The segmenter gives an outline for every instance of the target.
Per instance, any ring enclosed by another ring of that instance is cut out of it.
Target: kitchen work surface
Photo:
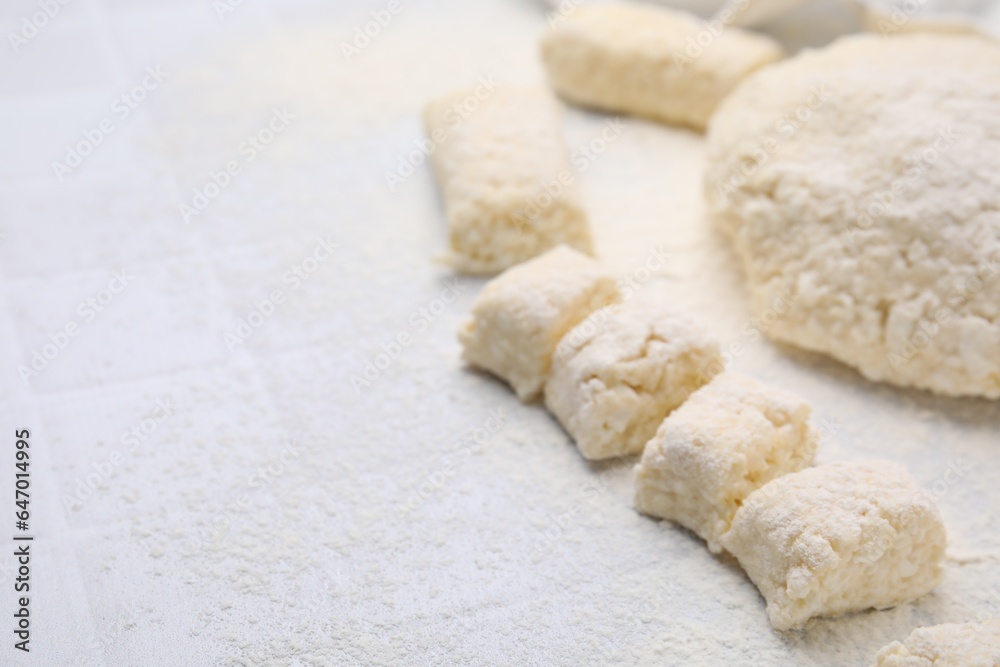
[[[521,404],[502,382],[463,367],[455,332],[486,279],[459,275],[433,260],[447,249],[447,229],[418,114],[427,100],[461,87],[545,83],[537,43],[557,14],[536,0],[291,1],[15,0],[0,9],[5,45],[0,51],[0,499],[1,664],[50,666],[315,665],[667,665],[868,666],[879,648],[923,625],[1000,617],[1000,404],[877,385],[825,357],[773,345],[763,335],[775,314],[752,312],[735,254],[707,218],[702,197],[704,136],[638,119],[568,109],[563,127],[599,258],[640,298],[665,301],[718,336],[728,367],[806,398],[821,436],[818,463],[883,458],[901,462],[938,501],[949,536],[945,581],[929,595],[893,609],[810,621],[802,631],[779,633],[770,627],[763,599],[732,556],[713,556],[693,534],[633,510],[632,459],[588,464],[543,406]],[[792,51],[857,27],[847,3],[809,3],[766,27]],[[18,432],[28,430],[27,510],[15,505]],[[20,597],[28,596],[30,653],[16,649]],[[17,592],[26,544],[29,592]]]

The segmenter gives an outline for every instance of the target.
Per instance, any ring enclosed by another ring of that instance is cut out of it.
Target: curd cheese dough
[[[846,37],[821,50],[810,51],[753,74],[722,103],[708,128],[706,192],[715,219],[730,235],[747,276],[754,310],[763,312],[780,299],[785,305],[765,332],[774,339],[826,354],[857,368],[866,378],[953,395],[1000,397],[1000,112],[1000,45],[980,37],[917,33],[886,38],[870,35]]]
[[[576,326],[559,343],[553,358],[551,375],[545,386],[545,404],[574,439],[581,453],[588,459],[601,459],[640,453],[666,415],[683,403],[690,394],[708,381],[707,369],[719,361],[719,344],[707,331],[689,319],[677,315],[661,303],[635,301],[599,311]]]
[[[871,609],[884,609],[915,600],[942,581],[947,535],[934,501],[900,465],[880,460],[826,465],[779,477],[750,495],[737,512],[729,532],[721,538],[723,546],[735,556],[765,598],[771,624],[780,631],[801,627],[810,618]]]
[[[536,258],[508,270],[486,284],[472,305],[472,317],[461,325],[458,335],[463,348],[463,359],[470,364],[488,371],[506,381],[524,402],[537,398],[548,375],[553,353],[560,339],[573,327],[593,312],[619,300],[618,281],[596,261],[570,248],[560,246]]]
[[[720,20],[711,25],[688,13],[641,4],[616,3],[581,6],[554,27],[542,41],[542,54],[551,85],[561,97],[573,103],[602,110],[643,116],[668,123],[703,129],[719,102],[749,73],[782,57],[783,53],[779,45],[769,38],[724,25]]]
[[[977,623],[945,624],[915,629],[903,643],[897,641],[879,650],[874,667],[1000,667],[1000,620],[995,619]]]
[[[742,375],[725,372],[693,394],[685,403],[666,418],[646,447],[635,471],[635,507],[645,514],[675,521],[703,537],[714,554],[721,551],[720,539],[728,530],[735,514],[747,496],[776,477],[802,469],[812,463],[818,444],[818,433],[809,422],[811,408],[806,402],[791,393],[774,388]]]
[[[548,90],[484,84],[475,89],[460,91],[427,104],[423,116],[428,141],[433,148],[430,159],[442,192],[448,222],[451,251],[445,260],[460,271],[479,274],[497,273],[563,243],[588,254],[592,253],[590,227],[577,190],[562,130],[562,108]]]

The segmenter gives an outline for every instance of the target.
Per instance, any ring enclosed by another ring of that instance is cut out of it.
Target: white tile
[[[5,309],[0,309],[0,341],[4,341],[4,345],[0,345],[0,388],[0,402],[19,400],[30,400],[30,391],[17,372],[17,367],[21,362],[21,356],[16,329]]]
[[[108,2],[107,20],[109,31],[125,66],[141,69],[149,64],[160,63],[173,73],[194,67],[199,60],[239,27],[232,21],[221,20],[213,7],[213,2],[166,2],[154,0]],[[258,15],[252,8],[243,15]],[[150,30],[150,26],[156,26],[156,30]]]
[[[185,256],[194,252],[196,237],[178,221],[176,213],[177,189],[170,176],[161,169],[120,168],[114,171],[93,171],[68,178],[61,184],[46,179],[23,181],[15,185],[0,186],[0,205],[6,237],[0,248],[3,274],[9,279],[68,272],[112,266],[119,267],[171,256]]]
[[[82,22],[90,7],[90,2],[85,0],[31,0],[8,0],[0,6],[0,21],[10,21],[14,23],[19,35],[26,18],[33,27],[41,26],[43,31],[58,23],[75,23]],[[48,14],[44,18],[38,14]],[[33,28],[25,28],[30,33]],[[8,30],[4,30],[5,37]]]
[[[110,85],[116,82],[116,72],[99,35],[86,24],[63,23],[59,16],[16,52],[8,44],[0,49],[0,98],[10,98],[21,94],[60,93],[91,90]],[[6,23],[0,25],[5,42],[10,31],[18,29],[16,24]]]
[[[25,180],[43,180],[60,183],[53,163],[65,163],[70,147],[75,147],[86,139],[84,132],[94,130],[103,118],[108,116],[108,109],[114,97],[114,89],[110,86],[105,89],[59,95],[26,96],[4,101],[0,105],[0,123],[5,127],[18,128],[16,132],[0,132],[0,150],[6,158],[0,164],[0,177],[9,182]],[[134,163],[135,149],[129,144],[127,135],[134,134],[136,122],[119,123],[113,133],[104,137],[82,161],[79,167],[64,175],[64,181],[110,163]]]
[[[20,342],[23,364],[30,364],[35,353],[49,356],[47,363],[37,362],[38,374],[29,380],[34,392],[48,392],[103,384],[211,365],[229,356],[222,339],[224,316],[219,295],[210,271],[199,261],[188,259],[145,265],[133,263],[91,271],[64,274],[43,279],[21,279],[7,284],[7,299]],[[110,290],[122,288],[114,274],[124,269],[128,285],[116,295]],[[79,333],[67,340],[58,332],[66,332],[71,322]]]
[[[230,348],[262,352],[290,349],[328,340],[346,340],[357,336],[356,318],[349,317],[346,302],[350,291],[343,288],[348,283],[341,251],[332,235],[301,230],[263,243],[250,244],[227,251],[214,250],[211,255],[216,274],[225,293],[231,319],[226,329]]]
[[[162,553],[152,554],[127,523],[112,526],[80,531],[73,535],[71,542],[75,548],[83,581],[82,590],[75,596],[88,600],[92,608],[93,638],[84,647],[84,651],[74,655],[76,662],[47,663],[70,665],[142,665],[152,667],[197,664],[224,664],[225,657],[218,642],[200,632],[203,614],[224,597],[208,594],[212,581],[196,588],[178,577],[165,575]]]
[[[140,516],[178,513],[210,517],[228,502],[253,490],[253,476],[257,469],[279,455],[291,438],[274,417],[270,397],[257,380],[253,368],[237,363],[148,380],[112,385],[94,391],[61,393],[42,400],[39,408],[57,484],[60,509],[70,527],[102,525]]]

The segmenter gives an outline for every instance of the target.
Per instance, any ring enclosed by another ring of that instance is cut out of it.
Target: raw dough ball
[[[750,495],[736,514],[729,532],[722,539],[722,545],[736,557],[766,599],[770,622],[778,630],[797,628],[814,616],[829,616],[872,608],[884,609],[914,600],[933,589],[942,579],[947,536],[939,512],[932,499],[900,465],[883,461],[831,464],[780,477]]]
[[[755,309],[765,311],[781,294],[792,306],[766,330],[773,338],[832,356],[858,368],[867,378],[954,395],[1000,396],[1000,46],[981,38],[915,34],[885,39],[870,35],[845,38],[824,50],[811,51],[751,75],[719,108],[708,132],[709,167],[705,186],[717,219],[731,235],[748,277]]]
[[[688,401],[666,418],[653,438],[645,447],[642,459],[635,472],[635,505],[640,512],[678,522],[706,540],[711,552],[721,552],[720,537],[728,531],[735,514],[746,497],[775,477],[800,470],[812,463],[818,443],[818,434],[808,421],[811,413],[809,405],[791,393],[771,387],[745,376],[727,371],[692,395]]]
[[[425,130],[434,147],[431,160],[442,190],[449,227],[451,253],[445,260],[457,269],[471,273],[497,273],[563,243],[588,254],[592,252],[590,228],[577,191],[562,130],[562,107],[548,91],[534,88],[496,87],[491,91],[484,83],[480,88],[460,91],[429,103],[424,110]]]
[[[487,283],[472,305],[472,317],[463,323],[458,333],[465,361],[490,372],[508,382],[521,400],[526,402],[537,397],[549,372],[552,355],[560,339],[573,327],[593,312],[618,300],[617,280],[596,261],[563,245],[509,270]]]
[[[676,315],[660,303],[632,301],[620,307],[611,306],[592,315],[568,333],[558,345],[553,359],[551,376],[545,386],[545,404],[575,440],[582,454],[590,460],[640,453],[666,415],[683,403],[690,394],[707,382],[706,368],[719,360],[719,344],[707,331],[687,318]]]
[[[894,642],[880,650],[876,657],[875,667],[997,667],[1000,663],[1000,620],[990,620],[981,623],[949,624],[918,628],[903,642]]]
[[[782,57],[782,50],[772,39],[731,27],[721,29],[722,23],[707,24],[691,14],[640,4],[616,3],[581,6],[555,27],[542,41],[542,54],[552,86],[560,96],[573,103],[614,112],[622,112],[702,129],[721,100],[749,73]]]

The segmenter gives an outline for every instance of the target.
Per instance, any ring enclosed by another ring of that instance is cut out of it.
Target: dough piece
[[[676,315],[662,304],[633,301],[619,307],[612,306],[578,325],[561,340],[554,355],[551,375],[545,386],[545,404],[575,440],[580,451],[588,459],[594,460],[640,453],[666,415],[683,403],[690,394],[708,381],[707,368],[720,360],[718,342],[704,329],[687,318]]]
[[[552,355],[560,339],[573,327],[593,312],[619,300],[617,280],[596,261],[562,245],[536,258],[511,269],[487,283],[472,305],[472,317],[463,323],[459,331],[459,339],[464,348],[463,359],[468,363],[488,371],[508,382],[523,402],[537,398],[549,373]]]
[[[1000,663],[1000,620],[995,619],[979,623],[949,624],[918,628],[902,643],[897,641],[879,650],[874,667],[997,667]]]
[[[818,433],[809,422],[811,408],[806,402],[791,393],[768,386],[746,376],[728,372],[722,374],[692,395],[690,399],[663,421],[653,439],[646,445],[641,462],[636,468],[636,509],[646,514],[675,521],[704,538],[713,554],[721,551],[720,538],[727,532],[738,509],[747,496],[776,477],[802,469],[813,462],[818,443]]]
[[[977,10],[974,2],[963,6],[955,7],[955,0],[922,0],[921,5],[909,7],[910,11],[900,11],[899,5],[892,0],[854,0],[859,12],[862,25],[866,31],[878,33],[884,37],[918,31],[930,31],[987,35],[985,28],[990,23],[986,15],[991,8],[988,3],[981,4]],[[984,24],[984,29],[977,26],[977,22]]]
[[[721,100],[749,73],[782,57],[782,49],[771,39],[728,26],[716,37],[709,26],[692,14],[639,4],[618,3],[580,6],[542,40],[542,54],[551,84],[558,94],[570,102],[607,111],[628,113],[701,130]]]
[[[729,232],[748,279],[755,311],[767,309],[779,298],[791,305],[766,330],[774,339],[830,355],[859,369],[867,378],[952,395],[1000,396],[1000,113],[1000,46],[983,38],[912,33],[887,39],[871,35],[844,38],[821,51],[810,51],[752,75],[719,107],[708,133],[707,195],[718,223]]]
[[[435,147],[430,159],[442,191],[449,228],[451,252],[446,261],[460,271],[478,274],[497,273],[563,243],[591,255],[592,245],[589,224],[579,198],[562,131],[560,105],[547,90],[499,86],[491,92],[461,91],[429,103],[424,110],[425,131]]]
[[[933,589],[942,579],[947,535],[937,508],[932,499],[900,465],[883,460],[825,465],[777,478],[749,496],[736,514],[730,531],[721,539],[723,544],[738,560],[766,599],[770,622],[779,631],[800,627],[807,619],[875,608],[884,609],[914,600]]]

